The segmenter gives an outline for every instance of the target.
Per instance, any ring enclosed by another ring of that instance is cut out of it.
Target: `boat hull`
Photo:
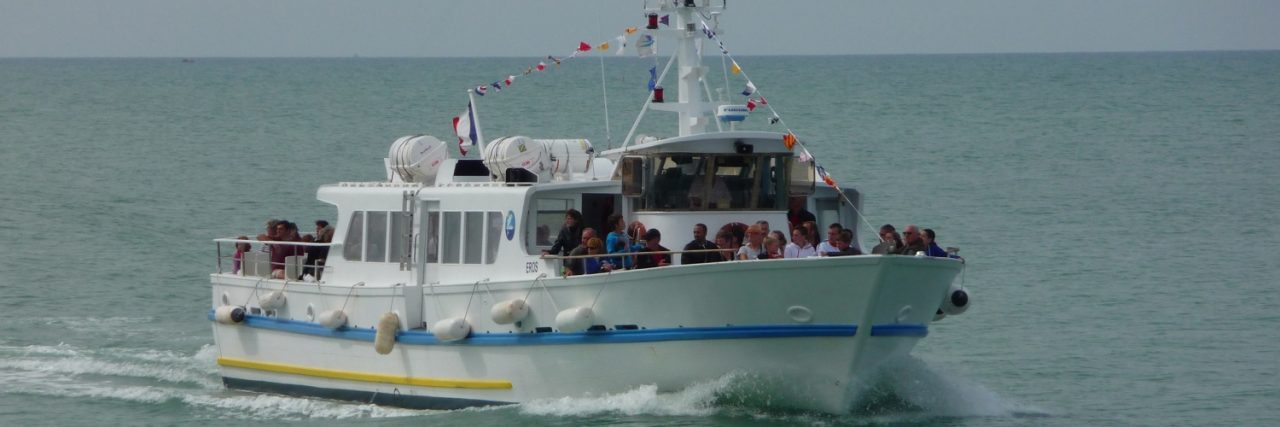
[[[625,392],[640,386],[653,385],[660,391],[674,391],[735,375],[752,383],[754,391],[766,394],[771,405],[833,413],[844,413],[862,388],[861,380],[884,361],[907,353],[927,332],[927,325],[960,266],[948,260],[874,256],[824,260],[787,260],[691,266],[622,273],[607,277],[548,280],[530,293],[529,283],[498,283],[485,289],[472,285],[423,289],[422,318],[429,324],[445,317],[463,316],[472,322],[472,335],[460,341],[442,342],[425,329],[402,329],[390,354],[380,355],[374,349],[374,330],[357,326],[394,305],[397,298],[372,292],[347,302],[354,326],[333,331],[281,309],[272,316],[252,315],[240,324],[213,323],[221,374],[227,387],[360,401],[414,408],[448,409]],[[595,307],[598,330],[575,332],[538,332],[557,311],[570,305]],[[525,295],[534,314],[519,325],[498,325],[488,319],[488,304]],[[289,305],[308,305],[348,290],[313,286],[290,291]],[[215,278],[215,295],[242,292],[244,285]],[[402,304],[416,299],[400,297]]]

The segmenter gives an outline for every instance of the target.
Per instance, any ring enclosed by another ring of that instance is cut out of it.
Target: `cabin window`
[[[386,262],[387,224],[387,212],[365,212],[366,218],[366,234],[365,245],[366,247],[364,261],[369,262]]]
[[[443,218],[441,251],[442,253],[442,263],[450,264],[456,264],[460,261],[462,221],[462,217],[461,212],[444,212]]]
[[[487,212],[486,217],[485,246],[485,258],[484,263],[491,264],[495,262],[497,251],[501,236],[504,232],[503,227],[503,217],[502,212]]]
[[[650,166],[643,193],[637,201],[639,210],[660,210],[671,211],[694,210],[784,210],[789,179],[787,165],[790,155],[757,155],[725,154],[719,155],[665,154],[649,158]]]
[[[483,212],[465,212],[464,220],[465,237],[464,254],[464,258],[463,262],[467,264],[478,264],[482,263],[483,246],[484,241],[483,236],[484,231]]]
[[[438,262],[448,264],[492,264],[496,259],[497,250],[503,230],[503,216],[501,212],[491,211],[467,212],[445,211],[441,222],[440,212],[431,212],[428,218],[429,224],[428,237],[426,241],[428,262]],[[437,240],[440,254],[436,254]]]
[[[352,213],[349,223],[347,227],[347,231],[343,246],[343,253],[344,259],[351,261],[362,261],[363,245],[364,217],[363,212],[357,211]]]
[[[428,213],[428,222],[426,236],[427,236],[426,245],[426,263],[439,263],[440,231],[440,213],[434,211]]]
[[[563,227],[566,211],[574,205],[573,200],[569,199],[547,198],[539,198],[534,201],[533,221],[528,224],[533,235],[528,240],[529,252],[534,253],[540,250],[549,248],[553,243],[555,237]]]

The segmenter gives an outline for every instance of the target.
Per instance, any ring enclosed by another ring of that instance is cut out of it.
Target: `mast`
[[[699,82],[706,73],[706,69],[702,64],[697,45],[700,39],[699,24],[693,17],[695,7],[676,7],[676,14],[678,76],[678,101],[689,108],[678,113],[679,117],[678,131],[681,136],[703,133],[709,116],[699,108],[704,101]]]
[[[669,29],[654,31],[674,38],[675,50],[673,54],[677,67],[677,103],[656,103],[651,105],[652,109],[678,113],[677,131],[679,136],[684,136],[705,133],[708,126],[714,118],[714,111],[718,104],[705,98],[702,89],[702,79],[706,76],[708,69],[702,62],[699,46],[704,35],[701,26],[701,16],[714,9],[724,10],[723,4],[713,6],[710,0],[680,0],[675,2],[661,1],[657,11],[670,13],[674,21]]]

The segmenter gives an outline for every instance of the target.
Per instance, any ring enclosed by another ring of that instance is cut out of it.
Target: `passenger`
[[[810,212],[805,209],[807,201],[806,197],[791,197],[789,200],[789,208],[787,216],[790,229],[801,227],[803,223],[810,221],[816,221],[816,217]]]
[[[559,232],[556,239],[549,250],[544,250],[542,255],[568,255],[575,248],[579,245],[582,232],[582,214],[574,208],[566,210],[564,226]]]
[[[304,273],[303,275],[310,274],[318,280],[322,277],[326,260],[331,246],[313,246],[307,253],[307,258],[305,262]],[[318,229],[316,243],[330,244],[332,241],[335,230],[333,226],[328,224],[326,221],[321,220],[316,223]],[[320,223],[324,223],[323,227]]]
[[[599,238],[591,237],[584,246],[586,247],[586,254],[594,256],[583,259],[584,274],[593,274],[612,271],[613,265],[607,258],[599,257],[602,253],[601,248],[603,244]]]
[[[755,223],[760,226],[761,230],[765,233],[765,237],[767,237],[771,230],[769,222],[766,220],[760,220]]]
[[[914,255],[918,252],[923,251],[927,251],[928,248],[923,241],[919,228],[915,225],[907,225],[903,232],[904,240],[904,245],[898,252],[898,254],[907,255]]]
[[[749,227],[747,231],[747,243],[737,250],[737,260],[751,260],[758,259],[760,254],[764,252],[763,242],[766,234],[758,224]]]
[[[243,260],[243,254],[251,250],[251,245],[247,241],[249,240],[247,236],[239,236],[235,239],[246,242],[239,242],[235,243],[235,252],[233,258],[232,274],[237,274],[241,271]]]
[[[736,259],[736,248],[740,248],[740,243],[735,237],[733,233],[727,230],[721,230],[716,236],[716,241],[715,245],[722,250],[715,253],[718,257],[717,261],[731,260]],[[707,262],[712,262],[709,257]]]
[[[735,253],[725,260],[736,259],[736,251],[746,240],[746,232],[748,228],[748,225],[738,222],[731,222],[721,227],[720,231],[728,231],[734,236],[734,245],[731,247],[727,247],[718,243],[716,244],[723,249],[732,249]]]
[[[858,249],[852,245],[853,241],[853,230],[845,229],[840,232],[838,239],[838,243],[840,247],[840,250],[829,254],[829,256],[845,256],[862,255],[863,253]]]
[[[606,222],[611,226],[611,232],[607,235],[604,243],[607,253],[612,254],[616,253],[623,254],[628,254],[633,252],[632,240],[628,237],[627,230],[627,224],[620,214],[612,214]],[[614,269],[629,269],[633,264],[632,258],[629,254],[624,256],[612,257],[607,260],[612,265]]]
[[[583,229],[581,235],[580,244],[569,253],[569,256],[579,256],[587,254],[587,244],[591,239],[596,237],[595,229],[588,227]],[[585,270],[582,258],[569,259],[565,269],[565,275],[567,276],[584,274]]]
[[[784,253],[784,258],[800,258],[816,256],[816,249],[807,240],[803,227],[798,227],[792,230],[792,242],[785,246]]]
[[[822,241],[818,231],[818,227],[816,221],[807,221],[802,224],[807,242],[815,248],[815,254],[817,245]]]
[[[769,232],[768,237],[774,238],[774,239],[779,241],[781,246],[779,247],[785,247],[788,243],[784,233],[780,230],[774,230]]]
[[[821,256],[840,251],[838,240],[841,232],[844,229],[842,225],[838,223],[832,223],[828,228],[827,235],[828,239],[817,245],[817,251]]]
[[[720,249],[715,243],[706,240],[707,228],[705,224],[699,223],[693,227],[693,240],[684,246],[684,251],[707,250]],[[681,254],[681,265],[687,265],[723,261],[720,257],[720,253],[718,252],[707,252],[687,253]]]
[[[877,254],[884,255],[897,253],[902,246],[900,240],[897,236],[896,230],[894,226],[890,224],[884,224],[879,231],[879,236],[882,241],[872,249],[872,254]]]
[[[309,246],[301,246],[303,252],[306,256],[302,270],[296,279],[301,280],[308,275],[313,275],[314,268],[312,266],[315,261],[315,255],[312,255],[321,247],[307,245]],[[306,234],[301,237],[300,241],[304,243],[315,243],[317,239],[311,234]]]
[[[771,236],[764,239],[764,251],[758,255],[758,259],[780,259],[784,258],[783,247],[780,240]]]
[[[291,256],[300,256],[305,253],[302,246],[282,243],[276,243],[271,245],[270,254],[272,273],[272,278],[285,279],[285,275],[286,259]],[[294,242],[301,241],[296,224],[286,221],[282,221],[275,226],[278,232],[277,241],[284,242]]]
[[[643,247],[640,242],[643,240],[647,230],[644,224],[638,221],[632,221],[628,227],[628,236],[632,242],[635,242],[632,250],[638,250]]]
[[[283,220],[275,219],[269,219],[266,224],[266,232],[257,236],[256,239],[260,241],[270,242],[278,240],[278,229],[279,223]],[[271,246],[265,244],[259,249],[263,252],[269,252]]]
[[[660,230],[656,229],[649,229],[644,236],[645,244],[644,248],[639,250],[640,254],[636,255],[636,269],[641,269],[666,266],[671,265],[671,255],[666,253],[651,253],[654,252],[669,252],[670,250],[660,245],[661,237]]]
[[[936,239],[936,234],[934,230],[930,229],[923,229],[922,238],[926,246],[926,255],[936,257],[949,257],[949,255],[946,251],[936,244],[935,237]]]

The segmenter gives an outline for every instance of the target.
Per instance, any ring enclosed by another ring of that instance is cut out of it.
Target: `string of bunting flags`
[[[657,43],[653,35],[641,32],[637,27],[626,27],[621,34],[594,45],[583,41],[571,52],[564,56],[549,55],[536,64],[528,66],[520,74],[511,74],[487,84],[480,84],[469,91],[476,96],[484,96],[492,91],[496,93],[515,84],[518,79],[549,70],[548,61],[557,68],[566,61],[593,51],[605,52],[616,49],[615,55],[623,55],[629,45],[634,47],[636,54],[640,57],[657,56]],[[730,62],[730,72],[734,75],[740,75],[747,81],[741,94],[746,97],[746,106],[749,112],[761,107],[767,108],[770,113],[768,124],[781,124],[786,130],[783,139],[784,145],[790,150],[800,149],[798,159],[802,162],[812,162],[818,175],[826,185],[839,190],[838,182],[816,159],[766,99],[729,51],[718,35],[704,20],[700,20],[701,30],[708,39],[715,42],[720,51]],[[454,128],[459,140],[460,151],[465,155],[468,147],[477,145],[473,106],[469,104],[467,109],[453,119]],[[650,15],[649,29],[655,29],[658,23],[669,26],[669,15],[659,17]],[[653,90],[657,83],[656,65],[650,69],[649,90]],[[633,44],[631,36],[636,36]]]
[[[700,22],[702,31],[705,36],[716,43],[721,52],[730,62],[730,72],[735,75],[741,75],[746,81],[745,87],[741,94],[747,97],[746,106],[750,112],[759,107],[766,107],[770,113],[769,124],[781,123],[786,130],[783,139],[784,146],[789,150],[795,151],[795,147],[799,148],[799,160],[806,163],[812,162],[818,175],[825,184],[839,191],[843,199],[843,193],[834,178],[816,159],[798,138],[795,133],[785,122],[773,107],[769,103],[739,64],[738,64],[716,32],[704,20]]]
[[[557,68],[568,60],[593,51],[606,52],[615,49],[615,55],[624,55],[628,46],[633,46],[637,56],[642,58],[657,56],[657,40],[652,34],[642,33],[638,27],[627,27],[618,35],[595,45],[583,41],[569,54],[562,56],[548,55],[536,64],[528,66],[519,74],[511,74],[487,84],[480,84],[468,91],[477,96],[484,96],[490,93],[497,93],[515,84],[518,79],[547,71],[549,67],[548,63]],[[473,106],[469,103],[467,109],[453,119],[454,130],[459,139],[459,149],[462,155],[466,155],[469,147],[477,145],[477,133],[475,127]],[[655,29],[658,23],[669,27],[669,15],[663,15],[650,25],[648,29]],[[653,90],[656,84],[656,66],[650,69],[649,90]]]
[[[565,61],[593,51],[605,51],[614,50],[615,54],[619,56],[625,54],[627,46],[634,45],[636,54],[640,57],[648,57],[657,55],[657,47],[656,40],[651,34],[641,33],[637,36],[634,44],[630,43],[630,37],[640,32],[638,27],[627,27],[619,35],[594,45],[583,41],[571,52],[564,56],[549,55],[534,65],[528,66],[519,74],[512,74],[488,84],[481,84],[471,90],[475,95],[484,96],[491,91],[498,92],[513,85],[517,79],[547,70],[549,61],[557,68]],[[664,15],[659,22],[668,26],[668,17]]]

